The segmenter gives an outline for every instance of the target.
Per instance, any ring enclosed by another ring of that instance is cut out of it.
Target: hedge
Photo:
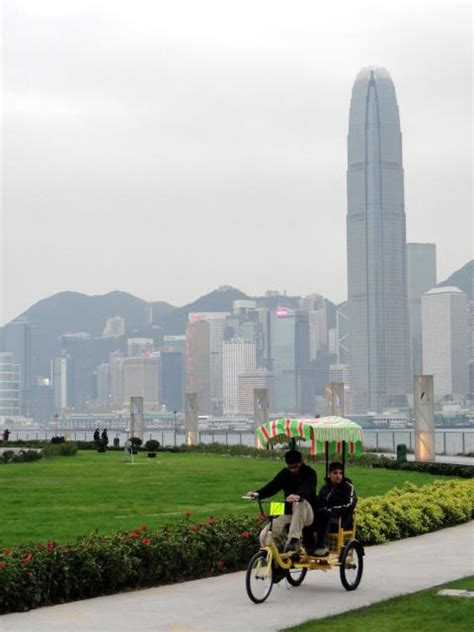
[[[258,533],[262,525],[261,517],[229,517],[218,520],[212,517],[203,523],[193,523],[190,514],[185,514],[181,523],[150,532],[145,524],[131,532],[122,532],[107,536],[95,532],[70,544],[58,544],[52,541],[0,551],[0,613],[28,610],[40,606],[113,593],[125,589],[134,589],[196,579],[244,568],[258,546]],[[368,498],[359,502],[357,515],[358,536],[364,544],[378,543],[424,533],[470,520],[473,512],[472,503],[474,485],[473,481],[445,481],[418,488],[409,484],[400,489],[393,490],[381,497]]]
[[[474,465],[466,465],[446,463],[436,462],[422,462],[412,461],[400,462],[392,458],[380,456],[370,464],[374,467],[390,469],[405,470],[421,472],[437,475],[455,476],[463,478],[474,478]]]

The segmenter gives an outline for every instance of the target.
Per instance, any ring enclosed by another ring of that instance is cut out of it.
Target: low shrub
[[[258,547],[258,534],[262,526],[262,519],[258,516],[227,517],[219,520],[212,517],[201,523],[194,523],[187,512],[179,524],[167,526],[150,532],[145,524],[131,532],[122,532],[107,536],[95,532],[70,544],[58,544],[52,541],[0,551],[0,613],[26,610],[40,606],[113,593],[121,590],[154,586],[199,578],[242,569]],[[474,485],[472,481],[447,481],[418,488],[409,484],[389,492],[384,496],[365,499],[359,502],[357,516],[359,537],[364,544],[372,544],[423,533],[467,521],[473,516],[472,500]]]
[[[37,450],[21,450],[18,452],[11,450],[5,450],[0,456],[0,464],[30,462],[42,459],[42,453]]]
[[[453,480],[419,487],[407,482],[402,488],[395,488],[383,495],[360,500],[357,507],[357,530],[358,536],[364,544],[377,544],[434,531],[470,520],[473,515],[474,482]]]
[[[370,464],[375,467],[390,469],[405,470],[421,472],[438,475],[454,476],[464,478],[474,478],[474,465],[466,465],[446,463],[436,462],[422,462],[412,461],[400,462],[392,458],[382,456],[377,458]]]
[[[42,451],[44,456],[48,458],[58,456],[73,456],[77,454],[78,448],[77,444],[69,442],[65,443],[51,444],[44,446]]]
[[[160,445],[159,441],[151,439],[145,442],[144,449],[149,452],[155,452],[159,449]]]

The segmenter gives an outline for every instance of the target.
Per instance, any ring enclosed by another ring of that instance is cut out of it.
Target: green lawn
[[[409,595],[395,598],[372,606],[351,611],[347,613],[333,617],[310,621],[302,625],[284,629],[288,632],[348,632],[395,632],[416,630],[416,632],[471,632],[474,628],[474,610],[472,598],[456,598],[436,595],[443,588],[450,588],[474,590],[474,575],[445,585],[436,587]]]
[[[94,451],[83,451],[72,457],[60,457],[29,463],[0,465],[0,546],[9,546],[23,542],[52,539],[59,541],[67,541],[96,529],[105,532],[134,528],[144,522],[152,528],[181,519],[184,511],[191,511],[194,521],[229,513],[253,513],[257,507],[241,499],[241,495],[264,484],[282,467],[282,463],[268,460],[215,455],[180,453],[159,453],[156,460],[148,459],[144,453],[139,454],[134,465],[125,464],[122,452],[98,453]],[[378,495],[407,481],[420,485],[434,481],[436,477],[428,474],[356,467],[350,467],[346,473],[354,481],[359,497]],[[323,465],[317,464],[319,485],[323,476]]]

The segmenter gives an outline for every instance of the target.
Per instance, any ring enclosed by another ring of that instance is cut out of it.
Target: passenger
[[[270,497],[280,491],[284,492],[285,500],[291,503],[291,513],[276,517],[273,521],[272,531],[275,538],[282,532],[285,526],[289,524],[289,532],[287,541],[284,548],[284,552],[299,551],[303,528],[311,524],[314,519],[314,508],[317,502],[316,488],[317,484],[317,476],[315,470],[303,463],[302,454],[297,450],[290,450],[285,453],[285,461],[287,465],[267,484],[255,492],[248,492],[249,496],[257,494],[262,499]],[[266,536],[270,528],[270,522],[260,533],[260,545],[265,547]]]
[[[357,502],[357,497],[353,483],[343,475],[343,465],[339,462],[334,462],[329,465],[329,475],[324,486],[321,489],[318,496],[319,503],[319,507],[316,512],[315,522],[317,531],[317,543],[314,551],[314,555],[319,556],[325,556],[329,554],[328,541],[328,533],[335,528],[337,530],[339,518],[341,518],[343,528],[349,528],[352,521],[352,515]]]

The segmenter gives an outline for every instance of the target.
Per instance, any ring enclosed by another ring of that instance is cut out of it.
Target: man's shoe
[[[314,549],[313,555],[317,557],[324,557],[328,555],[329,555],[329,551],[328,547],[316,547],[318,548]]]
[[[299,550],[300,546],[300,539],[296,538],[292,538],[286,541],[283,552],[285,553],[292,552],[296,552]]]

